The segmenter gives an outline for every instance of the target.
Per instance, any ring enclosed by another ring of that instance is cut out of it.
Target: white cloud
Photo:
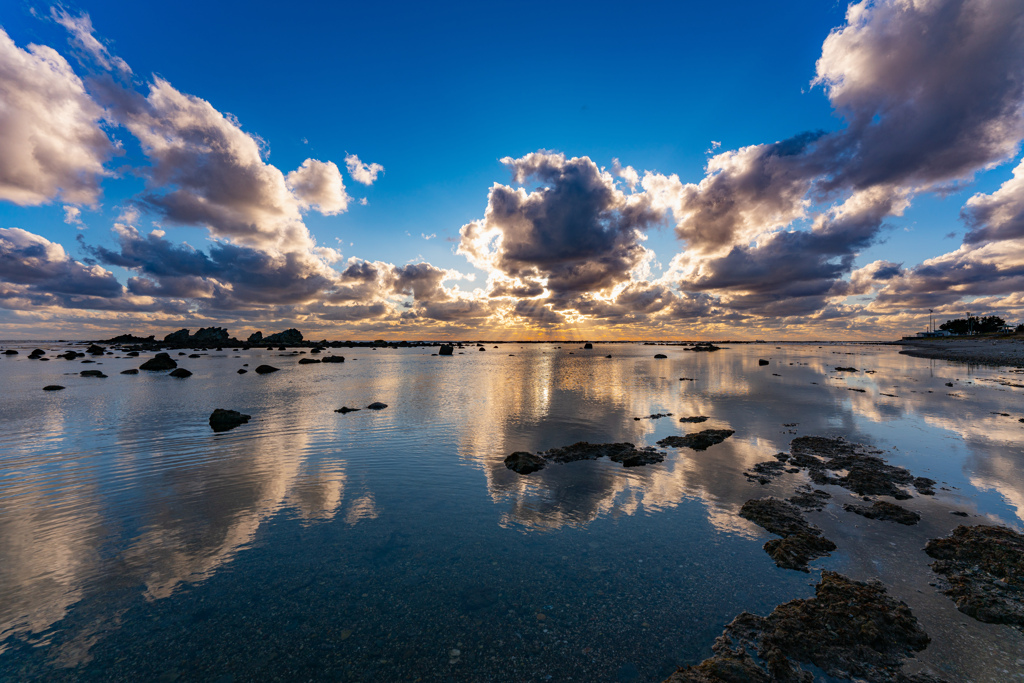
[[[367,164],[363,162],[354,154],[350,154],[345,157],[348,172],[350,176],[355,181],[368,186],[373,184],[376,181],[378,174],[384,174],[384,168],[381,164],[373,163]]]
[[[126,74],[132,74],[131,70],[127,63],[119,57],[111,55],[108,50],[93,34],[93,28],[90,16],[85,13],[73,18],[63,7],[55,6],[51,8],[51,18],[71,33],[73,43],[88,53],[99,65],[108,70],[114,68]]]
[[[351,198],[347,195],[340,170],[334,162],[323,162],[313,159],[306,159],[298,169],[289,173],[286,178],[287,185],[298,198],[304,207],[314,207],[323,215],[336,215],[346,211]]]

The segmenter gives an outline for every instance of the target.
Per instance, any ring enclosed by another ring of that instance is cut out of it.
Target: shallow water
[[[147,358],[103,356],[98,363],[27,360],[30,349],[65,350],[63,343],[5,344],[22,352],[0,363],[0,680],[291,680],[660,681],[680,665],[703,660],[723,626],[743,610],[766,614],[780,602],[812,595],[818,569],[834,569],[857,579],[877,577],[919,617],[934,641],[912,665],[961,681],[1024,681],[1024,637],[1018,630],[974,622],[934,588],[923,544],[965,522],[1023,526],[1024,506],[1024,373],[904,357],[894,347],[861,345],[737,345],[713,354],[631,344],[573,346],[505,344],[444,359],[425,349],[343,349],[346,363],[297,366],[297,357],[264,350],[211,352],[197,359],[175,356],[194,376],[180,381],[160,373],[117,374]],[[760,547],[770,535],[735,514],[748,498],[790,493],[806,475],[786,475],[765,487],[748,481],[741,472],[788,446],[799,435],[839,436],[881,448],[890,462],[941,482],[938,495],[905,502],[925,515],[914,528],[867,520],[841,510],[851,495],[837,487],[826,510],[806,515],[840,547],[807,574],[777,568]],[[704,452],[670,449],[664,463],[627,469],[606,460],[561,464],[523,478],[503,466],[508,452],[543,450],[580,441],[652,444],[666,436],[709,428],[734,428],[736,435]],[[217,406],[253,415],[251,422],[229,432],[213,433],[206,419]],[[244,363],[280,366],[274,375],[235,374]],[[386,410],[336,414],[334,408],[389,403]],[[704,424],[680,424],[678,416],[709,415]],[[84,369],[103,369],[107,379],[79,377]],[[42,392],[46,384],[64,384],[65,391]],[[835,366],[855,366],[858,373],[835,373]],[[673,418],[633,420],[670,411]]]

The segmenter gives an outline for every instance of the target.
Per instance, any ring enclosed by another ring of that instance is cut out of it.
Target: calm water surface
[[[878,577],[920,617],[933,642],[913,665],[962,681],[1024,681],[1024,635],[1008,627],[981,624],[962,615],[935,588],[922,545],[964,521],[948,512],[966,510],[972,523],[999,523],[1021,530],[1024,508],[1024,373],[903,357],[892,347],[857,345],[738,345],[713,354],[639,345],[564,346],[507,344],[441,359],[425,349],[344,350],[345,364],[305,365],[272,351],[216,352],[178,363],[195,374],[182,381],[160,374],[118,375],[148,357],[29,361],[26,353],[38,345],[55,355],[65,344],[6,344],[22,352],[0,360],[0,680],[246,681],[251,680],[426,681],[660,681],[679,665],[701,661],[726,623],[743,610],[766,614],[780,602],[811,595],[822,567],[859,579]],[[840,548],[808,574],[777,568],[760,547],[770,535],[735,514],[745,500],[766,495],[788,495],[806,476],[788,474],[765,487],[747,481],[741,472],[783,450],[798,435],[840,436],[882,448],[888,461],[942,482],[937,496],[906,501],[925,516],[915,528],[867,520],[841,510],[851,494],[831,486],[832,504],[809,516]],[[522,478],[501,462],[513,450],[537,451],[581,441],[653,444],[663,437],[707,428],[734,428],[736,435],[704,452],[670,449],[663,464],[627,469],[605,460],[556,465]],[[254,419],[233,431],[213,434],[206,420],[216,407],[240,410]],[[282,370],[271,375],[235,374],[243,364],[271,363]],[[333,409],[385,401],[387,410],[336,414]],[[712,418],[699,426],[677,422],[687,414]],[[108,379],[81,378],[84,369],[103,369]],[[42,392],[46,384],[64,384],[64,392]],[[672,418],[633,420],[668,411]],[[862,372],[835,373],[840,364]]]

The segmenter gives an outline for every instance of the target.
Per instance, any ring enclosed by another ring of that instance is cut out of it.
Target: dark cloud
[[[52,242],[40,236],[18,228],[0,228],[0,275],[4,281],[16,285],[24,285],[26,293],[61,295],[107,299],[122,297],[124,290],[112,273],[96,265],[86,265],[70,258],[61,245]]]

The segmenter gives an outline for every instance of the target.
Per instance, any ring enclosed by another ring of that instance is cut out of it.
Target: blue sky
[[[56,6],[70,18],[87,18],[99,43],[130,66],[131,76],[118,87],[144,95],[154,76],[166,80],[176,91],[206,101],[264,144],[264,161],[287,174],[309,158],[343,165],[347,154],[385,168],[371,187],[343,178],[351,201],[345,211],[330,216],[304,210],[303,222],[317,244],[337,249],[344,259],[331,266],[341,272],[350,258],[398,266],[420,261],[477,277],[459,284],[466,297],[473,286],[484,289],[473,300],[495,299],[487,284],[492,271],[458,252],[461,226],[483,218],[492,184],[510,185],[510,170],[499,160],[546,150],[591,160],[599,168],[611,169],[613,159],[644,173],[699,183],[713,154],[785,140],[808,130],[841,135],[849,123],[836,113],[827,82],[812,85],[827,36],[847,23],[847,5],[840,3],[649,3],[637,8],[623,3],[518,3],[513,6],[468,3],[443,7],[409,3],[172,3],[91,2]],[[63,246],[70,258],[88,264],[97,259],[89,247],[118,248],[111,228],[128,205],[142,208],[136,229],[163,228],[167,239],[204,249],[211,239],[228,239],[201,221],[181,226],[139,203],[139,195],[152,188],[151,159],[125,126],[107,122],[103,130],[122,146],[122,154],[104,161],[109,173],[95,202],[79,202],[82,225],[64,223],[66,201],[58,194],[30,206],[0,201],[0,228],[19,228]],[[882,260],[908,268],[959,248],[965,229],[959,213],[971,195],[995,193],[1012,175],[1014,157],[1002,150],[929,180],[899,181],[914,193],[909,207],[888,214],[868,244],[859,243],[839,279],[849,281],[852,270]],[[809,314],[853,302],[833,297],[814,306],[784,307],[767,322],[748,308],[729,306],[730,295],[704,284],[691,291],[712,297],[698,314],[663,315],[654,326],[635,318],[611,325],[621,335],[686,332],[744,321],[757,336],[762,328],[795,328],[787,313]],[[94,81],[111,76],[55,17],[53,4],[9,3],[0,15],[0,24],[21,51],[31,43],[52,47],[64,57],[95,99]],[[186,316],[149,317],[153,326],[200,326],[226,317],[237,328],[288,321],[290,314],[315,326],[332,327],[304,309],[264,309],[255,317],[217,306],[215,313],[185,296]],[[645,248],[656,253],[646,279],[665,278],[674,255],[694,248],[677,230],[678,216],[668,208],[640,227]],[[84,328],[81,316],[48,304],[49,314],[18,315],[16,335],[56,327],[69,330]],[[809,230],[816,215],[848,197],[853,186],[812,198],[814,209],[788,225],[766,225],[765,231]],[[440,320],[439,334],[496,325],[494,316],[464,321]],[[582,308],[551,289],[548,312],[587,317]],[[100,262],[124,284],[148,270]],[[877,328],[879,334],[916,320],[915,314],[886,309],[892,323]],[[356,327],[369,334],[396,323],[386,315]],[[1020,15],[1012,2],[973,0],[976,4]],[[996,68],[1018,69],[1020,56],[1005,50],[1001,62]],[[411,309],[399,294],[388,298],[392,314]],[[122,318],[108,312],[98,326],[120,327]],[[520,322],[557,332],[558,320]],[[1017,303],[992,301],[993,308],[1013,315]],[[904,11],[899,0],[891,0],[875,13]],[[594,294],[607,304],[619,294],[606,288]],[[824,323],[816,332],[851,334],[852,328],[831,328]],[[539,176],[524,181],[530,191],[546,186]],[[686,294],[686,287],[665,279],[668,288]],[[921,21],[946,21],[937,10]],[[961,300],[935,301],[953,310]],[[432,328],[428,316],[420,319],[424,334]],[[543,285],[551,273],[533,272]],[[792,294],[775,293],[776,303]]]

